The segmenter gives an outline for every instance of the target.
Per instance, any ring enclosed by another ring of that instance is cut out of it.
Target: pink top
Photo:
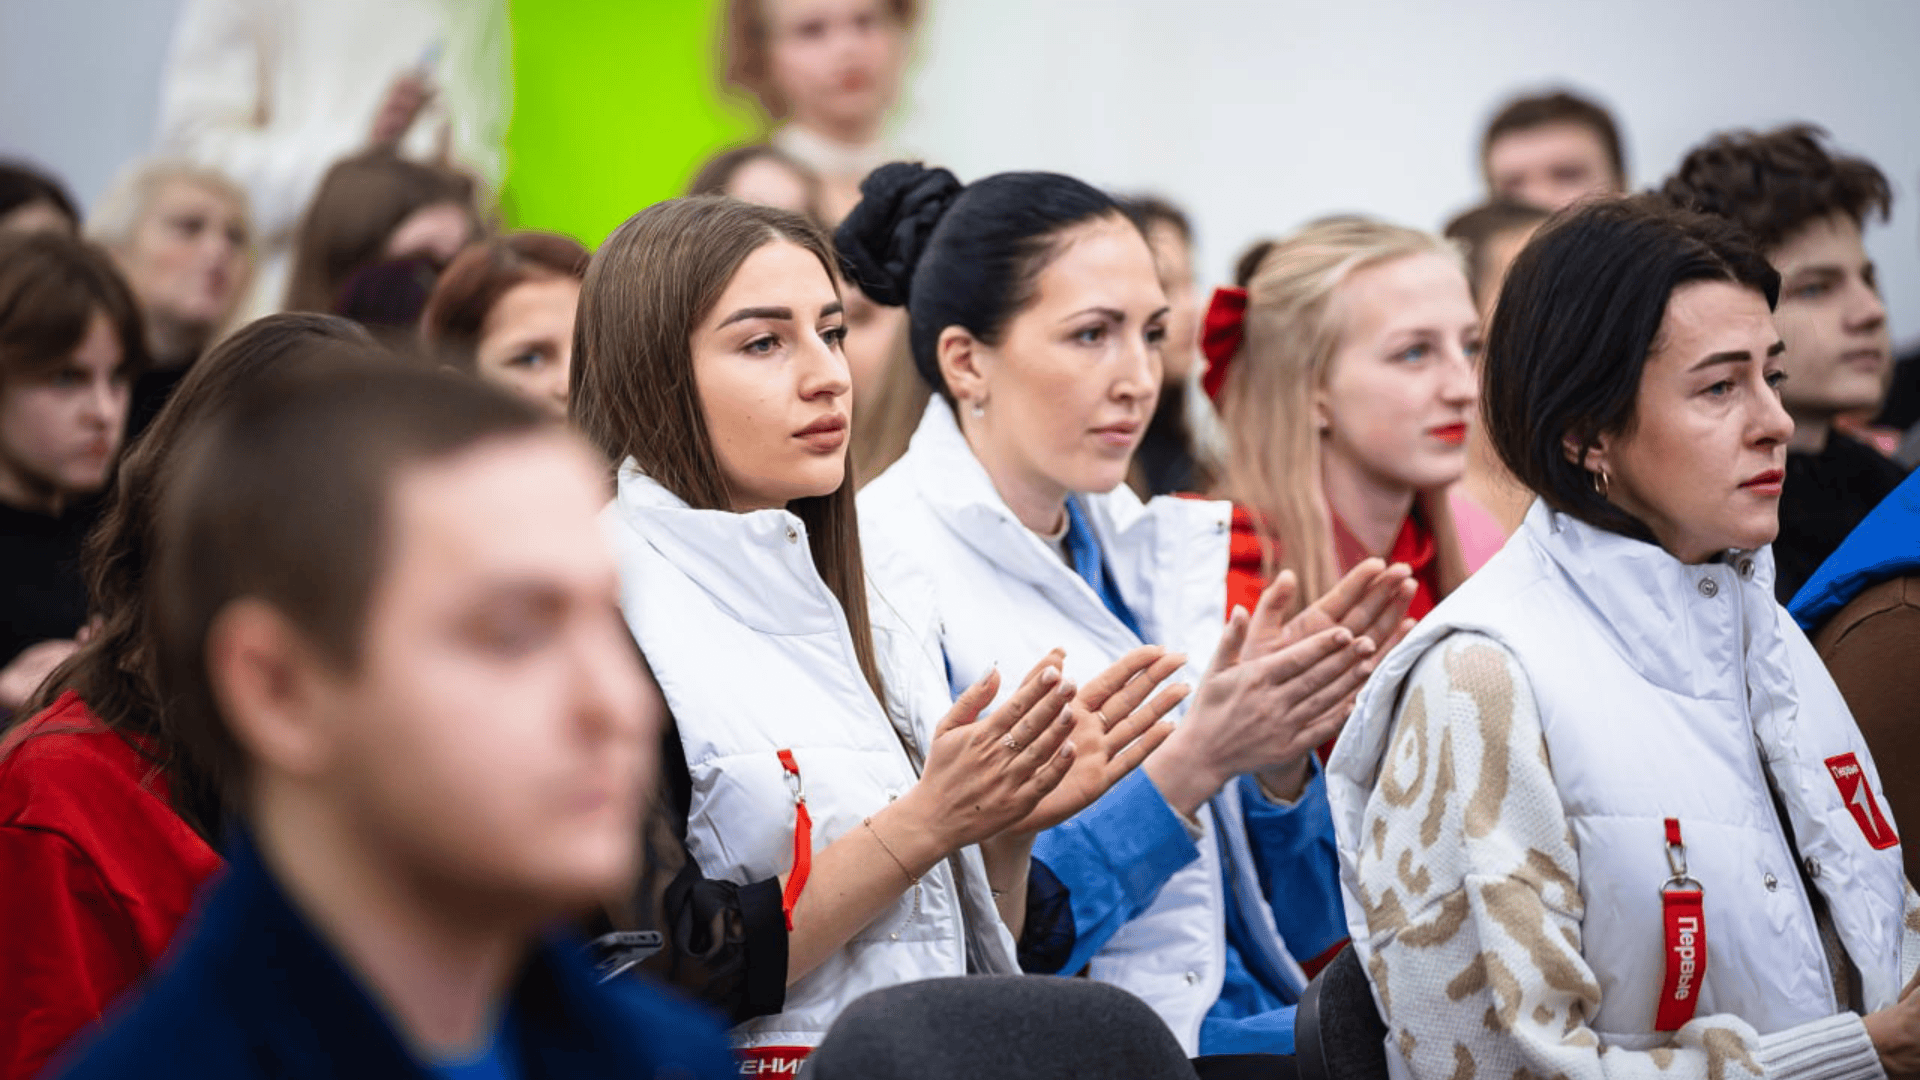
[[[1508,537],[1497,519],[1469,496],[1463,485],[1456,484],[1449,491],[1449,503],[1466,567],[1469,572],[1476,571],[1503,547]]]

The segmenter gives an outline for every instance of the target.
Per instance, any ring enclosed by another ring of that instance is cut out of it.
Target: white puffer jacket
[[[1142,644],[1080,576],[1012,514],[964,440],[949,406],[937,396],[929,406],[905,456],[861,493],[862,540],[870,572],[881,589],[934,590],[940,619],[938,630],[954,686],[967,684],[997,664],[1005,675],[1002,697],[1013,690],[1015,679],[1051,648],[1065,647],[1065,674],[1082,683]],[[1223,888],[1234,887],[1262,964],[1297,990],[1306,980],[1288,953],[1257,881],[1236,784],[1231,784],[1198,814],[1205,830],[1198,859],[1172,874],[1144,913],[1127,923],[1092,959],[1090,974],[1137,994],[1157,1011],[1191,1054],[1197,1052],[1201,1022],[1220,995],[1225,973]],[[1165,498],[1143,504],[1124,486],[1108,494],[1078,496],[1118,587],[1148,641],[1187,653],[1190,666],[1168,681],[1195,682],[1212,656],[1223,629],[1231,506],[1227,503]],[[1223,869],[1215,829],[1223,826],[1228,865]]]
[[[1878,773],[1842,698],[1804,636],[1773,598],[1771,551],[1733,552],[1721,563],[1685,565],[1658,547],[1586,525],[1537,503],[1507,547],[1423,621],[1368,682],[1329,766],[1329,793],[1338,829],[1353,941],[1370,961],[1367,903],[1357,877],[1363,814],[1380,778],[1410,675],[1424,656],[1458,632],[1482,635],[1510,653],[1529,686],[1578,863],[1580,953],[1599,984],[1598,1010],[1584,1018],[1604,1048],[1645,1049],[1669,1042],[1654,1026],[1667,958],[1661,887],[1673,876],[1663,823],[1673,818],[1682,829],[1686,874],[1703,885],[1707,961],[1694,1012],[1737,1016],[1763,1036],[1834,1016],[1836,984],[1802,877],[1825,899],[1833,928],[1859,976],[1861,1002],[1868,1012],[1893,1004],[1901,989],[1905,885],[1897,836],[1885,815]]]
[[[860,672],[844,612],[812,564],[804,524],[783,509],[738,513],[692,509],[629,463],[619,474],[618,493],[603,515],[619,560],[623,612],[674,714],[692,779],[687,845],[705,877],[743,884],[787,874],[794,862],[795,794],[778,752],[792,751],[812,821],[812,849],[824,848],[912,786],[930,733],[950,704],[936,653],[913,635],[897,601],[872,600],[875,637],[893,716],[884,714]],[[820,967],[788,988],[784,1012],[743,1023],[733,1033],[741,1049],[815,1046],[846,1004],[872,990],[925,978],[1018,971],[1014,942],[997,914],[977,848],[970,848],[924,875],[921,882]]]

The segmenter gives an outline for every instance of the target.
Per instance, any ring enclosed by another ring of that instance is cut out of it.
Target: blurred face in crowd
[[[549,914],[628,887],[635,866],[637,825],[661,713],[619,615],[616,567],[596,519],[605,494],[589,453],[566,435],[544,433],[490,439],[441,459],[407,466],[394,476],[386,499],[382,564],[369,597],[357,658],[344,665],[322,657],[259,601],[236,601],[214,621],[208,665],[236,735],[253,761],[258,806],[269,809],[282,791],[304,791],[370,847],[373,864],[415,895],[459,902],[497,917]]]
[[[1780,397],[1795,419],[1827,420],[1844,411],[1878,409],[1886,392],[1892,364],[1890,334],[1873,264],[1865,252],[1860,226],[1842,212],[1812,221],[1769,255],[1783,277],[1775,321],[1788,350],[1779,363],[1787,375]],[[1794,448],[1817,451],[1825,444],[1825,425],[1807,425],[1812,444]]]
[[[1537,225],[1510,230],[1496,234],[1486,242],[1481,260],[1482,278],[1475,286],[1484,325],[1490,325],[1500,290],[1513,263],[1538,229]]]
[[[575,314],[579,303],[580,281],[568,276],[542,276],[520,283],[502,294],[485,317],[476,351],[476,371],[479,376],[532,401],[560,420],[566,419]]]
[[[49,232],[72,236],[76,234],[75,224],[55,204],[44,201],[33,201],[16,207],[0,216],[0,232]]]
[[[1027,518],[1043,513],[1056,516],[1067,494],[1109,491],[1120,484],[1154,410],[1163,373],[1162,356],[1170,313],[1149,248],[1137,229],[1123,216],[1112,214],[1069,227],[1054,242],[1056,254],[1039,273],[1034,298],[1008,322],[997,345],[988,345],[958,327],[947,327],[940,338],[940,362],[949,387],[958,400],[962,431],[1008,503],[1029,527],[1047,531],[1052,525]]]
[[[808,216],[814,212],[808,180],[785,162],[770,156],[757,156],[737,168],[728,179],[724,190],[727,195],[745,202],[777,208]]]
[[[1666,550],[1686,563],[1698,563],[1729,549],[1754,549],[1775,539],[1786,447],[1794,425],[1779,400],[1783,345],[1762,294],[1727,282],[1692,282],[1674,291],[1640,381],[1632,427],[1624,434],[1603,437],[1584,465],[1608,474],[1608,499],[1646,523]]]
[[[873,400],[872,396],[889,365],[900,361],[908,317],[904,308],[888,307],[875,303],[850,282],[841,281],[841,291],[845,301],[847,334],[844,346],[856,407],[864,407]]]
[[[1315,400],[1316,421],[1322,429],[1323,464],[1331,490],[1421,491],[1441,487],[1461,479],[1466,464],[1466,444],[1477,401],[1475,367],[1481,343],[1481,324],[1463,273],[1453,260],[1423,252],[1358,269],[1336,289],[1328,314],[1339,328],[1339,340]]]
[[[126,244],[115,251],[118,262],[153,328],[191,335],[202,341],[231,316],[247,276],[250,260],[247,224],[241,208],[220,192],[185,178],[162,183]]]
[[[844,481],[851,406],[851,381],[843,344],[847,333],[844,309],[832,278],[814,253],[790,241],[774,240],[749,254],[690,340],[694,375],[706,426],[737,511],[783,507],[795,499],[832,494]]]
[[[67,497],[97,491],[105,484],[124,435],[131,389],[120,341],[106,315],[96,313],[78,347],[68,356],[46,370],[11,374],[0,389],[0,501],[41,512],[57,512]]]
[[[1607,149],[1600,135],[1587,125],[1573,122],[1554,122],[1508,132],[1498,137],[1488,149],[1484,165],[1492,195],[1555,212],[1587,196],[1619,192],[1622,180],[1615,176]]]
[[[1165,222],[1155,222],[1149,228],[1146,235],[1169,307],[1166,326],[1166,338],[1162,351],[1165,379],[1169,382],[1185,381],[1199,361],[1199,335],[1200,305],[1196,294],[1191,248],[1186,237],[1174,226]]]
[[[389,237],[385,253],[386,259],[402,259],[419,256],[429,258],[442,265],[450,261],[459,251],[476,238],[476,226],[469,208],[461,203],[447,202],[423,207],[402,220]]]
[[[887,0],[764,0],[770,77],[795,119],[807,125],[861,139],[869,138],[897,96],[905,56],[906,36]]]

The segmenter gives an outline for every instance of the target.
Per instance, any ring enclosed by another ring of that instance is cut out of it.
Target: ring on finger
[[[1109,723],[1107,718],[1104,713],[1103,709],[1097,709],[1093,711],[1093,715],[1096,720],[1103,729],[1107,727]]]
[[[1023,749],[1022,745],[1018,742],[1010,735],[1003,736],[1002,742],[1007,748],[1017,753]]]

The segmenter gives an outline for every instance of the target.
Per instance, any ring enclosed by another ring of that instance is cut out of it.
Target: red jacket
[[[27,1080],[72,1036],[100,1017],[105,1007],[156,963],[191,906],[196,888],[221,865],[218,855],[168,806],[164,776],[123,738],[105,728],[70,691],[0,742],[0,1080]]]

